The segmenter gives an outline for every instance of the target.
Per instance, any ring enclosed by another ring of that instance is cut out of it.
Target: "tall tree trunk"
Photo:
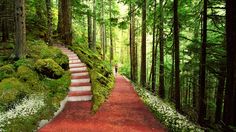
[[[52,20],[51,5],[51,0],[46,0],[47,15],[47,29],[48,27],[47,39],[48,45],[50,45],[51,47],[52,43],[52,37],[51,39],[52,35]]]
[[[112,22],[111,18],[112,16],[111,11],[112,13],[111,5],[112,7],[112,1],[110,0],[109,3],[109,7],[110,13],[109,11],[110,21],[110,64],[112,64],[113,56],[113,44],[112,31]]]
[[[93,38],[92,45],[91,49],[94,50],[96,50],[96,0],[93,0]]]
[[[63,0],[58,0],[58,18],[57,31],[60,36],[62,33],[63,24],[62,19],[62,2],[61,1]],[[59,37],[62,38],[62,36]]]
[[[157,13],[156,8],[157,10],[157,4],[156,0],[154,0],[154,10],[153,25],[153,40],[152,44],[153,42],[152,47],[152,66],[151,70],[152,78],[152,92],[155,93],[156,87],[156,63],[157,51],[156,46],[157,46],[156,39],[156,33],[157,35],[156,30],[156,25],[157,17]],[[156,45],[155,47],[155,43]]]
[[[235,114],[236,108],[236,63],[236,29],[236,14],[235,16],[236,10],[236,4],[234,0],[226,0],[226,32],[227,52],[227,70],[226,83],[226,87],[224,103],[224,108],[223,119],[224,123],[228,126],[231,125],[236,126],[236,112]]]
[[[102,57],[104,61],[105,59],[105,52],[106,54],[105,49],[105,27],[104,12],[104,1],[102,0],[102,13],[101,11],[102,17],[101,31],[102,29],[101,34],[102,51]]]
[[[222,112],[222,107],[223,99],[225,84],[225,77],[226,71],[225,71],[226,69],[224,64],[223,62],[220,66],[220,75],[218,77],[218,85],[216,99],[216,107],[215,118],[215,122],[217,123],[221,120]]]
[[[160,0],[160,32],[159,30],[160,34],[160,62],[159,77],[159,95],[163,100],[165,97],[164,81],[164,39],[163,34],[164,36],[163,27],[163,23],[164,19],[163,12],[163,0]]]
[[[3,19],[2,22],[2,30],[3,28],[2,35],[2,42],[7,42],[7,41],[9,38],[8,26],[7,19]]]
[[[204,121],[206,116],[206,99],[205,95],[206,83],[206,54],[207,36],[207,0],[204,0],[203,20],[202,38],[201,52],[200,63],[200,68],[199,85],[199,93],[198,97],[199,99],[199,103],[198,120],[199,124],[204,125]]]
[[[87,17],[88,31],[88,46],[91,50],[92,46],[92,28],[91,30],[92,24],[91,13],[89,9],[87,13]]]
[[[142,7],[142,38],[141,42],[142,40],[141,53],[141,69],[140,82],[141,86],[146,87],[146,2],[147,4],[146,0],[143,0]]]
[[[62,15],[62,20],[63,18],[62,23],[63,23],[62,26],[63,24],[62,29],[62,37],[66,45],[71,45],[72,43],[72,33],[71,29],[72,23],[71,4],[71,0],[63,0],[61,1]]]
[[[178,0],[174,0],[174,38],[175,54],[175,106],[177,111],[180,111],[181,110],[180,106],[181,108],[180,99],[180,80],[179,73],[180,75],[179,66],[179,62],[180,64],[179,57],[179,28],[178,11]]]
[[[25,49],[26,37],[26,33],[25,16],[25,0],[15,0],[15,56],[16,58],[20,58],[24,56]]]
[[[130,14],[131,12],[130,17],[130,56],[131,72],[131,79],[133,82],[137,82],[137,66],[138,68],[137,63],[137,46],[135,40],[135,5],[132,3],[130,3]]]

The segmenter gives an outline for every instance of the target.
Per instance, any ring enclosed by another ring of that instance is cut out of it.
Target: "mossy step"
[[[91,86],[91,83],[85,82],[87,83],[84,83],[72,82],[70,86],[72,87],[85,86]]]
[[[69,99],[66,99],[70,102],[84,101],[90,101],[92,99],[92,95],[88,95],[84,96],[73,96],[67,98]]]
[[[90,82],[90,78],[87,78],[83,79],[71,79],[71,83],[85,83]]]
[[[74,96],[83,96],[92,95],[92,92],[90,91],[70,91],[68,94],[69,97]]]
[[[91,86],[79,86],[75,87],[69,87],[69,90],[72,91],[91,91]]]

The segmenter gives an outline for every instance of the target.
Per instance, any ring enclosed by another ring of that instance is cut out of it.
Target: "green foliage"
[[[15,106],[13,105],[18,102],[21,99],[26,96],[28,92],[28,88],[21,82],[17,79],[13,77],[14,78],[8,78],[1,81],[3,82],[0,82],[0,111],[4,110],[4,111],[9,109]]]
[[[89,69],[89,73],[91,78],[93,97],[92,102],[93,100],[93,109],[92,107],[93,112],[96,112],[104,101],[105,101],[112,89],[114,84],[114,76],[112,72],[112,70],[108,62],[104,61],[100,59],[97,53],[92,51],[86,47],[81,45],[73,45],[71,48],[80,58],[87,66]]]
[[[31,58],[29,58],[25,59],[27,58],[23,58],[18,60],[14,63],[15,68],[16,67],[25,66],[32,68],[33,68],[34,64],[34,60]]]
[[[35,64],[35,68],[40,74],[45,75],[50,78],[57,79],[61,77],[64,73],[64,71],[54,60],[50,59],[40,59],[38,60],[37,60]]]
[[[1,67],[0,68],[0,81],[5,78],[13,77],[15,72],[15,68],[14,65],[10,64],[6,64],[8,65],[5,65]]]

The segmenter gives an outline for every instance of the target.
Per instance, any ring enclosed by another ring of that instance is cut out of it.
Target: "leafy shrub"
[[[54,60],[50,59],[40,59],[36,61],[35,66],[36,69],[40,74],[45,75],[50,78],[57,79],[61,77],[64,73],[64,71],[61,67],[61,66],[57,64]]]
[[[2,110],[7,110],[13,107],[14,105],[14,104],[27,95],[28,91],[28,88],[24,86],[25,85],[18,80],[19,79],[13,78],[8,78],[3,80],[0,83],[0,106]]]
[[[0,81],[5,78],[8,78],[13,76],[15,72],[14,66],[11,64],[7,64],[9,65],[5,65],[1,67],[0,68]]]

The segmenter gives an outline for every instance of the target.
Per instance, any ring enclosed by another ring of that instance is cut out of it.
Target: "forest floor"
[[[48,124],[39,130],[39,132],[73,132],[77,131],[90,132],[94,131],[99,132],[109,132],[113,131],[118,132],[139,132],[137,131],[144,132],[163,132],[168,130],[158,121],[139,98],[138,94],[134,90],[134,88],[130,82],[126,80],[123,76],[117,75],[116,77],[115,86],[111,94],[108,99],[100,108],[95,114],[91,114],[91,101],[77,102],[67,102],[63,111],[57,116]]]

